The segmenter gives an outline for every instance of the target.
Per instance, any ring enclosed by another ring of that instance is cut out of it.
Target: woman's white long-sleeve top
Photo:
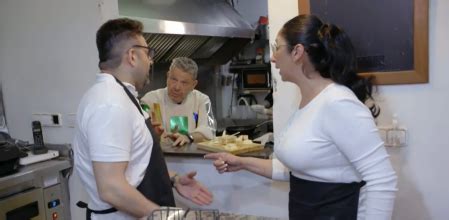
[[[275,159],[273,159],[273,179],[288,179],[288,170],[296,177],[308,180],[324,182],[343,183],[366,181],[366,185],[361,191],[361,199],[359,205],[359,214],[358,219],[377,220],[391,219],[395,196],[397,180],[396,175],[391,165],[389,158],[370,111],[363,103],[359,101],[352,91],[344,86],[336,84],[330,84],[305,106],[297,110],[290,119],[288,124],[282,132],[275,144]]]

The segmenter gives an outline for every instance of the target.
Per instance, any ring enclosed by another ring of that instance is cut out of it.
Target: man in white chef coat
[[[211,102],[208,96],[195,89],[197,84],[198,66],[192,59],[185,57],[180,57],[173,59],[167,74],[166,87],[164,88],[149,92],[141,98],[141,101],[148,104],[156,119],[159,118],[161,125],[165,132],[161,137],[166,139],[170,138],[175,146],[193,142],[199,142],[204,140],[213,139],[215,132],[215,122],[211,106]],[[156,116],[160,113],[160,117]]]

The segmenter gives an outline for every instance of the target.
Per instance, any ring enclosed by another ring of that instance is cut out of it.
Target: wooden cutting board
[[[264,148],[264,146],[260,144],[255,143],[251,144],[246,144],[238,147],[237,149],[233,150],[229,150],[225,149],[223,144],[220,144],[209,141],[205,142],[197,143],[197,148],[200,149],[215,152],[227,152],[235,155],[238,154],[246,153],[251,152],[262,151]]]

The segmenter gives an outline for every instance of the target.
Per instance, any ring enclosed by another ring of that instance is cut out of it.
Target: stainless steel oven
[[[46,188],[33,188],[22,191],[1,199],[0,200],[0,219],[11,220],[59,220],[64,219],[64,216],[62,202],[62,193],[60,183]]]
[[[272,87],[271,82],[271,66],[268,64],[250,64],[246,65],[231,65],[229,68],[229,72],[233,73],[238,74],[238,78],[237,82],[240,82],[240,88],[246,90],[268,90]]]
[[[0,200],[0,218],[7,220],[25,219],[38,220],[42,220],[46,219],[45,217],[43,197],[43,192],[42,188],[33,189],[27,190],[23,192],[17,193],[9,197]]]
[[[0,220],[53,220],[70,219],[69,201],[68,194],[68,183],[67,176],[71,166],[70,161],[63,159],[57,160],[50,160],[21,167],[17,173],[6,176],[0,178]]]
[[[261,68],[263,69],[250,69],[242,70],[242,88],[245,89],[267,89],[271,88],[271,75],[269,70],[265,69]]]

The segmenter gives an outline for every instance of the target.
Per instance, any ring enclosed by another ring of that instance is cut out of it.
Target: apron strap
[[[139,111],[143,116],[143,114],[142,109],[140,107],[136,99],[126,87],[123,83],[114,76],[115,79],[117,83],[119,83],[123,88],[128,96]]]
[[[86,220],[91,220],[91,217],[92,213],[99,214],[107,214],[115,212],[117,212],[117,209],[113,208],[111,208],[103,210],[93,210],[89,208],[88,209],[88,204],[82,201],[78,201],[76,204],[79,208],[83,208],[86,209]]]
[[[159,136],[155,134],[153,127],[151,124],[151,120],[147,119],[145,123],[150,132],[153,139],[153,146],[150,160],[141,183],[137,186],[137,190],[143,194],[146,198],[152,201],[161,206],[176,206],[167,167],[160,144]],[[128,96],[139,111],[143,115],[142,109],[140,107],[136,99],[121,81],[114,77],[117,82],[122,86]]]

